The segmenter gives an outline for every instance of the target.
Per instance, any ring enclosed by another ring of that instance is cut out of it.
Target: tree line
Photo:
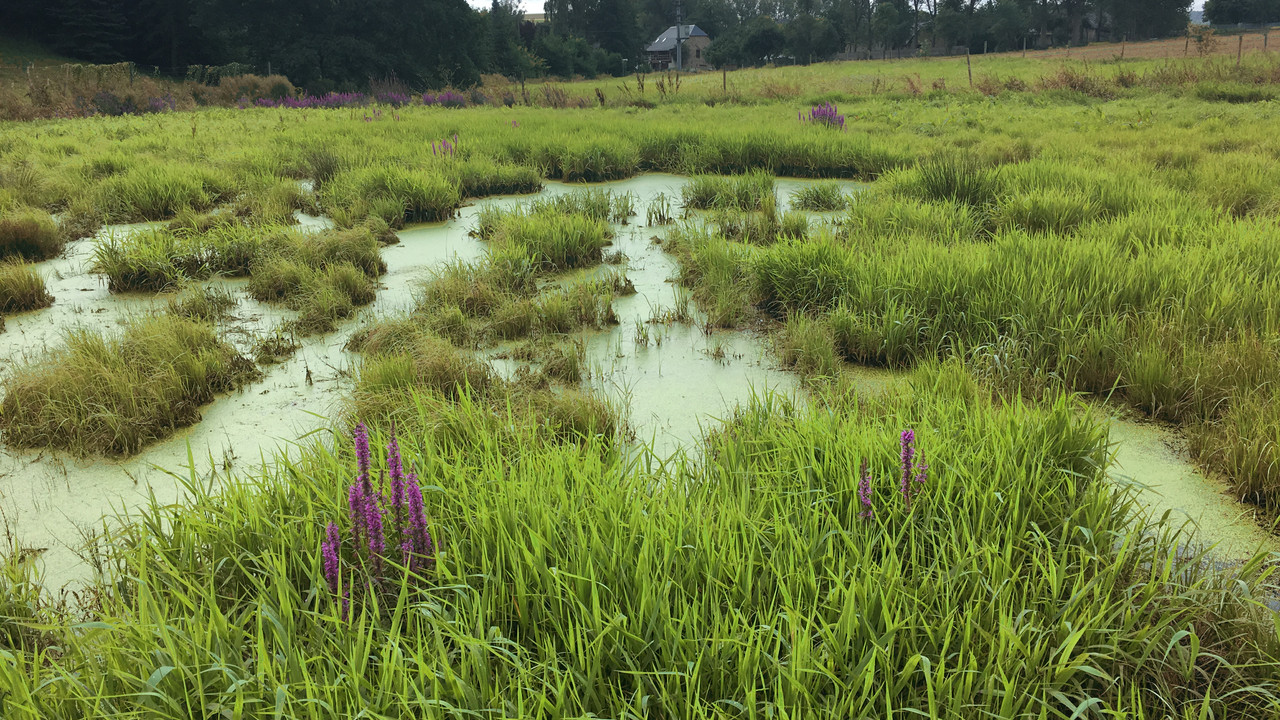
[[[645,67],[644,47],[675,22],[675,0],[546,0],[544,21],[533,23],[512,0],[498,0],[478,11],[461,0],[6,0],[0,4],[0,32],[35,37],[64,55],[90,62],[130,61],[178,74],[186,66],[240,63],[283,74],[312,92],[352,89],[391,79],[415,88],[467,87],[489,72],[510,77],[624,75]],[[683,0],[684,22],[699,25],[713,40],[707,59],[717,65],[757,65],[769,62],[814,62],[849,51],[926,53],[963,48],[994,51],[1082,42],[1093,39],[1149,38],[1183,33],[1191,0]],[[1206,12],[1226,16],[1276,5],[1280,0],[1209,0]]]
[[[1280,23],[1280,0],[1207,0],[1204,9],[1206,21],[1216,25],[1251,24]]]

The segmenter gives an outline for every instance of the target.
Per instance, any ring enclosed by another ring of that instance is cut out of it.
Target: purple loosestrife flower
[[[338,526],[330,521],[326,529],[326,537],[321,546],[325,576],[331,591],[335,594],[339,594],[339,550],[341,541]]]
[[[357,548],[361,546],[361,540],[364,530],[363,523],[366,513],[364,508],[365,502],[365,497],[361,483],[357,482],[348,488],[348,508],[349,514],[352,519],[352,533]]]
[[[434,544],[428,529],[423,502],[423,497],[416,473],[410,473],[405,479],[405,487],[408,522],[406,543],[411,562],[407,563],[411,568],[428,567],[434,562]]]
[[[900,441],[901,467],[901,481],[900,488],[905,502],[910,506],[911,496],[911,481],[914,475],[914,465],[915,449],[914,445],[915,435],[913,429],[902,430]]]
[[[823,125],[844,130],[845,120],[845,115],[839,114],[835,105],[829,102],[825,102],[821,104],[813,107],[809,110],[808,120],[810,123]],[[805,117],[802,112],[799,117],[801,122],[805,122]]]
[[[376,565],[385,548],[382,520],[382,511],[379,505],[378,493],[374,490],[370,477],[371,462],[367,427],[361,422],[356,428],[354,440],[356,449],[358,473],[356,484],[349,491],[349,505],[353,520],[354,532],[358,544],[362,536],[369,549],[371,557]]]
[[[391,498],[391,504],[397,528],[402,528],[405,517],[405,479],[401,456],[394,429],[387,447],[387,459]]]
[[[873,516],[874,512],[872,504],[871,481],[867,460],[863,459],[860,469],[860,478],[858,488],[858,496],[863,509],[858,515],[862,518],[869,518]]]
[[[363,483],[367,485],[371,463],[371,458],[367,428],[364,423],[359,423],[355,430],[354,438],[357,461],[358,478]]]
[[[383,512],[377,500],[376,496],[370,495],[364,505],[365,516],[364,523],[367,536],[370,557],[376,568],[380,567],[380,560],[385,552],[385,540],[383,522]]]

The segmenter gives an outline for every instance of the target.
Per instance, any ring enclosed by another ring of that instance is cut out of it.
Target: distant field
[[[572,104],[597,105],[603,95],[604,105],[695,102],[769,102],[830,94],[843,96],[970,89],[970,73],[979,90],[984,78],[1004,81],[1015,78],[1031,85],[1061,69],[1112,76],[1122,71],[1136,74],[1139,84],[1170,69],[1190,68],[1193,74],[1217,62],[1222,66],[1211,74],[1222,75],[1240,52],[1246,64],[1273,65],[1278,48],[1260,32],[1250,30],[1240,35],[1218,35],[1203,54],[1194,39],[1178,38],[1138,42],[1096,42],[1086,46],[971,55],[928,58],[914,57],[816,63],[812,65],[753,68],[685,74],[677,80],[665,73],[571,81],[554,78],[533,78],[524,84],[532,103],[556,105],[557,99],[546,94],[546,88],[565,93]],[[6,82],[24,84],[29,66],[56,87],[63,86],[66,92],[87,92],[83,79],[85,72],[59,73],[61,66],[86,64],[51,53],[37,42],[0,36],[0,92]],[[505,92],[521,104],[520,85],[489,76],[484,89],[496,103]],[[98,81],[99,89],[117,91],[108,79]]]
[[[1185,38],[1168,38],[1168,39],[1119,43],[1099,42],[1082,47],[1070,48],[1058,48],[1026,52],[1028,58],[1055,59],[1110,60],[1122,57],[1128,59],[1164,59],[1197,57],[1200,51],[1196,41]],[[1277,41],[1271,41],[1260,31],[1247,31],[1240,34],[1219,35],[1206,54],[1235,56],[1238,50],[1248,53],[1264,51],[1273,52],[1278,50],[1276,43],[1280,41],[1280,33],[1276,33]],[[1002,53],[1007,56],[1022,53]]]

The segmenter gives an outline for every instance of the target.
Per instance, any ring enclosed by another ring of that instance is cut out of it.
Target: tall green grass
[[[1133,498],[1104,482],[1105,431],[1063,397],[1040,406],[992,402],[990,392],[952,365],[920,372],[913,392],[876,402],[844,396],[805,412],[767,397],[743,409],[707,441],[702,461],[661,468],[631,461],[603,443],[547,444],[525,414],[495,411],[464,393],[451,401],[424,389],[407,394],[398,432],[406,466],[416,468],[438,556],[434,568],[381,591],[381,604],[353,598],[347,619],[328,587],[318,549],[328,521],[346,531],[346,492],[356,465],[344,439],[336,449],[315,448],[275,469],[223,481],[218,495],[192,480],[189,506],[152,505],[112,540],[121,582],[87,624],[53,626],[58,653],[25,648],[0,661],[13,718],[107,716],[206,717],[237,705],[258,716],[451,717],[461,715],[715,718],[724,716],[1029,718],[1110,715],[1130,717],[1262,717],[1275,713],[1276,632],[1255,594],[1267,574],[1256,559],[1230,575],[1179,549],[1188,540],[1167,527],[1136,525]],[[928,478],[908,511],[898,494],[898,432],[911,427],[929,464]],[[873,516],[862,517],[858,468],[869,470]],[[360,575],[356,556],[342,556],[344,583]]]
[[[200,419],[200,406],[211,401],[217,393],[235,389],[254,377],[257,371],[208,325],[176,316],[160,315],[132,319],[119,334],[108,335],[86,328],[69,328],[63,345],[15,370],[3,380],[4,399],[0,404],[0,426],[5,442],[13,446],[65,448],[80,453],[127,455]]]
[[[351,317],[358,307],[372,303],[376,294],[376,278],[387,269],[381,258],[377,241],[366,228],[311,234],[293,233],[281,237],[259,254],[250,268],[247,290],[252,297],[262,301],[279,302],[299,312],[290,329],[302,336],[333,331],[340,320]]]
[[[341,224],[350,225],[368,216],[378,217],[395,227],[401,227],[407,222],[435,222],[451,218],[462,201],[458,184],[439,174],[393,166],[379,166],[353,169],[339,173],[324,185],[320,198],[321,206]]]
[[[9,313],[28,311],[50,306],[54,300],[53,296],[48,292],[43,275],[33,266],[20,261],[0,262],[0,312]]]
[[[184,210],[206,210],[220,202],[232,198],[236,190],[234,180],[206,166],[166,163],[158,164],[136,165],[121,173],[108,176],[95,185],[94,205],[103,211],[109,222],[129,222],[163,220],[174,216]]]
[[[236,298],[227,289],[214,286],[193,286],[185,289],[168,299],[167,310],[169,314],[205,322],[216,322],[228,316],[238,305]]]
[[[47,213],[31,209],[0,210],[0,257],[11,257],[15,256],[32,260],[41,260],[53,257],[60,253],[64,244],[64,239],[52,217]]]
[[[255,260],[266,248],[289,242],[290,233],[282,226],[245,225],[223,216],[196,216],[182,215],[167,227],[111,234],[99,238],[95,247],[94,269],[107,276],[110,289],[114,292],[141,291],[159,291],[179,286],[186,280],[198,280],[220,275],[235,277],[248,275]]]
[[[683,202],[686,208],[703,209],[762,210],[767,198],[774,198],[774,181],[772,175],[766,172],[755,172],[747,174],[729,177],[711,176],[695,176],[682,189]]]
[[[806,186],[793,193],[792,204],[796,209],[811,211],[830,211],[843,210],[849,206],[849,198],[845,195],[843,187],[839,183],[829,182]]]
[[[1255,412],[1232,412],[1233,403],[1268,402],[1280,373],[1280,332],[1274,300],[1280,290],[1280,238],[1268,224],[1215,220],[1191,222],[1175,230],[1158,224],[1150,210],[1037,225],[1024,216],[1007,229],[987,230],[986,223],[948,209],[962,207],[949,194],[944,201],[873,199],[854,208],[836,234],[789,241],[758,249],[688,232],[675,250],[682,264],[682,281],[695,287],[695,297],[719,317],[740,321],[751,304],[781,318],[799,314],[822,318],[840,355],[849,361],[903,367],[934,358],[959,357],[1008,392],[1036,396],[1060,386],[1122,398],[1151,415],[1182,423],[1207,439],[1196,444],[1198,457],[1225,470],[1243,496],[1268,504],[1280,497],[1274,470],[1280,458],[1273,445],[1247,440],[1272,427]],[[1008,195],[976,211],[987,217],[1014,217]],[[807,357],[806,342],[783,343],[783,358]],[[1215,449],[1207,437],[1226,441]],[[825,375],[826,362],[813,366]]]
[[[554,211],[535,211],[528,213],[506,213],[486,237],[496,247],[522,252],[541,271],[554,271],[594,265],[601,262],[604,248],[612,241],[613,233],[606,222],[583,213],[560,214]]]

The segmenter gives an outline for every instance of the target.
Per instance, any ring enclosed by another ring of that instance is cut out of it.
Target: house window
[[[701,55],[701,49],[696,49],[695,52],[695,57],[700,59]]]

